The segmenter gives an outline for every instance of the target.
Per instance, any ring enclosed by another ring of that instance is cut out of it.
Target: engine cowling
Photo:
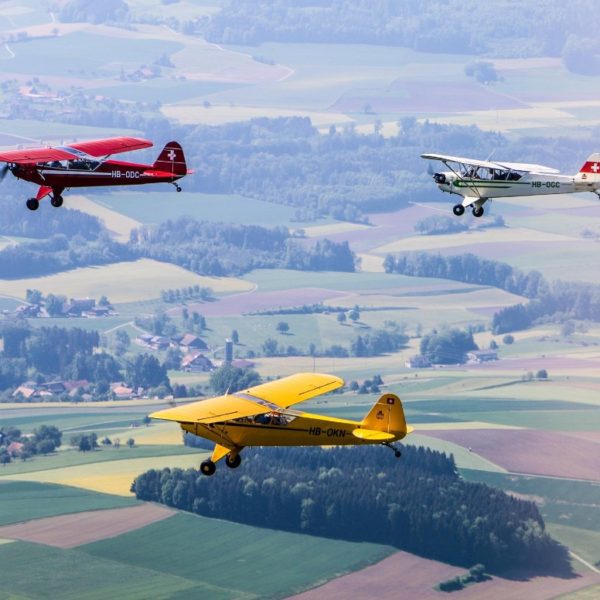
[[[438,184],[443,184],[447,183],[446,175],[443,173],[435,173],[433,177],[434,181]]]

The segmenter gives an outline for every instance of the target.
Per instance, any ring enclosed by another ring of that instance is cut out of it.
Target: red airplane
[[[41,199],[49,195],[52,206],[59,207],[63,204],[62,192],[66,189],[77,187],[86,187],[142,184],[167,182],[173,184],[179,193],[182,189],[175,182],[189,173],[181,145],[176,141],[168,142],[153,165],[148,165],[112,160],[108,160],[111,155],[150,147],[154,144],[144,139],[129,137],[117,137],[83,142],[62,146],[0,152],[0,162],[7,163],[0,172],[0,181],[4,178],[9,170],[15,177],[40,185],[37,195],[27,200],[26,204],[28,209],[37,210]]]

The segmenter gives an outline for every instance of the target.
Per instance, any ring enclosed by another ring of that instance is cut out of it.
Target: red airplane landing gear
[[[34,211],[38,209],[39,207],[39,201],[35,198],[30,198],[26,201],[26,205],[29,210]]]
[[[177,192],[181,192],[182,190],[182,189],[178,184],[174,183],[172,184],[174,185]]]
[[[52,205],[52,206],[57,208],[62,206],[63,202],[63,197],[59,194],[54,194],[51,199],[50,201]]]

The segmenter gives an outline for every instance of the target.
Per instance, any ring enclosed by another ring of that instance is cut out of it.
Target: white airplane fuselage
[[[487,179],[460,177],[454,172],[449,171],[438,174],[444,176],[445,182],[437,184],[439,189],[450,194],[456,194],[469,199],[484,199],[508,197],[570,193],[588,191],[593,191],[597,184],[583,180],[579,176],[556,175],[529,173],[522,175],[519,180],[496,179]]]

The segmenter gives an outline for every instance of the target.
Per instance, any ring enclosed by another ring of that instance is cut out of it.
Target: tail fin
[[[586,161],[577,174],[575,180],[580,181],[596,184],[596,183],[600,184],[600,153],[594,153],[588,157]]]
[[[153,165],[153,170],[169,173],[177,177],[182,177],[188,173],[184,153],[180,144],[176,141],[172,141],[167,143],[156,160]]]
[[[382,395],[366,416],[361,423],[360,428],[368,430],[390,433],[407,433],[413,430],[411,427],[407,426],[401,400],[394,394],[388,393]]]

